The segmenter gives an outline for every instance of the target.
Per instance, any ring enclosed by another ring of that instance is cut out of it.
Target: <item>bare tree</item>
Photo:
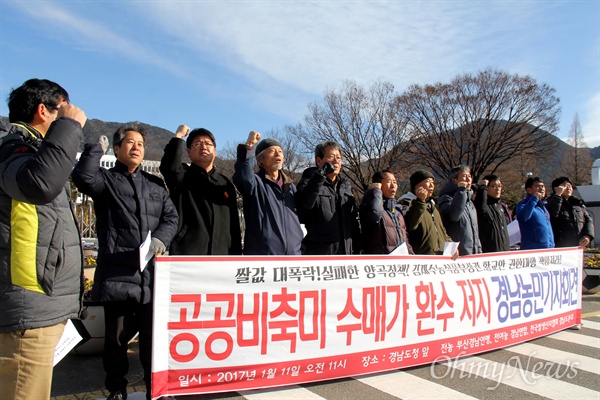
[[[333,140],[339,143],[342,149],[344,173],[352,183],[357,195],[361,197],[370,182],[370,178],[375,171],[383,169],[397,170],[399,161],[409,145],[405,123],[396,108],[394,86],[387,82],[376,82],[366,89],[351,81],[345,81],[339,90],[327,90],[322,101],[309,104],[309,113],[305,116],[303,124],[288,128],[288,132],[295,140],[303,145],[307,156],[314,160],[314,149],[318,143],[327,140]]]
[[[415,159],[441,176],[446,176],[451,168],[459,164],[470,165],[475,180],[485,173],[494,173],[499,167],[520,155],[546,154],[548,144],[542,131],[553,133],[557,130],[557,117],[560,111],[554,89],[544,84],[539,84],[529,76],[510,75],[501,71],[489,69],[474,75],[468,74],[456,76],[449,84],[437,83],[433,85],[412,85],[405,93],[398,97],[398,108],[406,120],[412,132],[414,145],[410,148]]]
[[[567,141],[571,146],[563,154],[563,172],[572,179],[575,185],[587,184],[590,183],[590,174],[593,161],[588,147],[585,141],[579,119],[577,112],[574,116]]]

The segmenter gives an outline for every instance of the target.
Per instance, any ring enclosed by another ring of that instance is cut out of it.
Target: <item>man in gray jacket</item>
[[[440,191],[439,203],[438,207],[446,230],[454,242],[460,242],[459,247],[459,252],[460,256],[481,253],[482,249],[479,237],[476,209],[472,201],[472,189],[471,191],[472,179],[471,172],[468,166],[460,165],[451,169],[449,176],[449,180]]]
[[[81,310],[81,298],[83,290],[81,241],[71,205],[69,178],[82,137],[82,128],[86,121],[86,114],[77,107],[69,104],[69,97],[66,91],[56,83],[47,80],[31,79],[10,93],[8,103],[10,123],[0,123],[0,399],[49,399],[51,390],[54,352],[68,319],[78,318]]]

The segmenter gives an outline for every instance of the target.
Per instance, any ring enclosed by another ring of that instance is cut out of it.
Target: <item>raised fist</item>
[[[176,133],[175,134],[176,137],[182,139],[186,137],[189,133],[190,132],[190,128],[186,125],[185,124],[181,124],[177,129]]]
[[[251,131],[248,136],[248,138],[245,145],[252,146],[257,143],[261,139],[261,135],[259,132],[255,131]]]
[[[87,120],[87,117],[83,110],[71,104],[63,103],[58,110],[58,114],[57,118],[65,117],[70,118],[79,122],[82,128],[83,128]]]
[[[429,197],[429,191],[426,189],[420,186],[419,186],[415,188],[415,194],[419,200],[424,201]]]
[[[98,139],[98,142],[97,142],[101,147],[103,151],[103,154],[106,154],[110,145],[109,139],[105,135],[101,135]]]
[[[373,182],[375,183],[371,183],[368,188],[369,189],[371,190],[376,188],[381,189],[381,183],[379,183]]]

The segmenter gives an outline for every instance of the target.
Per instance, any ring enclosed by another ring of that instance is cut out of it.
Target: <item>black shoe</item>
[[[107,400],[126,400],[127,398],[127,393],[124,394],[120,391],[116,391],[112,393],[107,397]]]

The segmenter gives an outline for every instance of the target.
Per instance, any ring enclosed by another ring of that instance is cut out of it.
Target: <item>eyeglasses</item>
[[[190,147],[196,148],[201,146],[208,147],[210,147],[209,148],[214,146],[214,143],[213,143],[209,141],[195,141]]]

